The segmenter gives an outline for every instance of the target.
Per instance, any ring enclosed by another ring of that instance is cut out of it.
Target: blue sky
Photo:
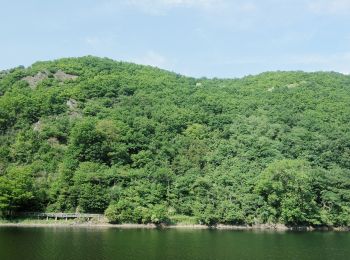
[[[156,66],[183,74],[198,77],[237,77],[273,70],[335,71],[350,74],[350,0],[182,0],[62,0],[58,1],[40,0],[0,0],[0,21],[1,27],[0,50],[0,69],[5,69],[20,65],[27,66],[36,61],[87,55],[92,55]]]

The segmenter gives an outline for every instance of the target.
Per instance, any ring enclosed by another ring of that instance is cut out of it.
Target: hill
[[[18,211],[78,212],[103,213],[113,222],[157,223],[171,221],[191,221],[207,224],[223,223],[233,224],[273,223],[341,226],[350,225],[350,77],[338,73],[270,72],[238,79],[221,79],[191,78],[155,68],[88,56],[36,63],[27,68],[20,67],[0,72],[0,211],[5,215]]]

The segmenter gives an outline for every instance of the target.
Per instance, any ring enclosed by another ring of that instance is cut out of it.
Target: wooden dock
[[[46,217],[46,220],[53,219],[57,220],[60,219],[66,219],[64,220],[73,219],[84,219],[88,220],[95,219],[99,220],[103,218],[105,216],[102,214],[95,214],[75,213],[49,213],[31,212],[23,212],[17,215],[31,217],[41,219],[45,219]]]

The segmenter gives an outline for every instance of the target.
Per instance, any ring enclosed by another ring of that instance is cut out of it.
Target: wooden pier
[[[53,219],[57,220],[60,219],[66,219],[64,220],[73,219],[83,219],[88,220],[95,219],[99,220],[103,218],[105,216],[101,214],[95,214],[75,213],[49,213],[29,212],[23,212],[17,215],[23,216],[36,218],[41,219],[45,219],[46,217],[46,220]]]

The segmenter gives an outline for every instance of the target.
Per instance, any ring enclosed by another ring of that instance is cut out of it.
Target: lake
[[[0,227],[0,260],[8,260],[37,260],[62,259],[66,260],[113,259],[120,259],[124,260],[133,259],[177,260],[216,259],[310,259],[350,259],[350,233],[342,232],[284,232],[209,230],[192,230],[170,229],[164,230],[96,228],[35,228],[13,227]]]

